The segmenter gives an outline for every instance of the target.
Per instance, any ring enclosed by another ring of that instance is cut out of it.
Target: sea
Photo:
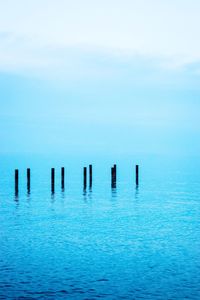
[[[200,158],[191,156],[143,155],[96,156],[60,155],[5,154],[0,156],[0,299],[148,299],[200,299]],[[83,187],[83,168],[93,165],[93,179],[92,186]],[[117,165],[116,187],[111,186],[111,166]],[[16,194],[14,176],[15,169],[19,169],[19,190]],[[51,188],[51,168],[55,168],[55,189],[53,194]],[[26,169],[31,168],[31,181],[30,190],[27,190]],[[61,189],[61,167],[65,167],[65,187]],[[135,164],[139,164],[139,185],[135,181]]]

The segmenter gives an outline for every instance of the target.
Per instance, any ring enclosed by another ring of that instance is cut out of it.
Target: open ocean
[[[161,299],[200,299],[200,159],[193,157],[180,157],[176,158],[164,157],[127,157],[115,158],[91,157],[84,160],[80,157],[28,156],[12,156],[6,155],[0,157],[0,299]],[[83,167],[93,163],[93,187],[83,192]],[[111,190],[110,167],[117,162],[117,188]],[[19,195],[15,196],[14,185],[14,168],[19,168]],[[31,167],[31,192],[27,194],[26,183],[26,167]],[[55,194],[51,195],[51,166],[56,168]],[[66,167],[65,190],[61,190],[60,167]],[[137,188],[135,184],[135,166],[138,162],[140,166],[140,182]]]

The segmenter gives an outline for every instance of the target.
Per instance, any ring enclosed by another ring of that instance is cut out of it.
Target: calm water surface
[[[200,299],[200,162],[194,158],[171,159],[167,158],[144,158],[139,161],[133,158],[120,158],[116,161],[110,159],[94,158],[86,160],[62,157],[56,159],[48,157],[2,156],[0,162],[0,299],[174,299]],[[93,187],[83,192],[82,167],[93,162],[94,174]],[[118,166],[117,187],[112,190],[110,184],[110,166],[116,162]],[[51,166],[56,166],[56,174],[55,195],[50,194],[50,170]],[[14,169],[18,166],[20,172],[19,193],[17,197],[14,192]],[[136,188],[134,182],[134,166],[138,162],[141,172],[140,185]],[[60,170],[61,166],[66,166],[66,181],[64,192],[60,187]],[[31,191],[28,195],[26,188],[26,167],[31,167]]]

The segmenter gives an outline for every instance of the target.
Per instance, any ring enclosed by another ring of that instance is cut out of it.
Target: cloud
[[[65,73],[66,68],[74,70],[78,64],[83,66],[84,60],[88,56],[87,63],[94,58],[95,52],[115,58],[130,59],[130,57],[147,57],[159,61],[161,68],[176,69],[200,61],[200,40],[198,39],[200,23],[199,15],[200,11],[200,3],[196,0],[187,1],[183,0],[165,0],[161,1],[155,0],[126,0],[122,2],[118,0],[103,1],[87,0],[83,1],[79,0],[70,1],[58,0],[33,0],[28,1],[22,0],[8,0],[0,3],[0,27],[2,31],[0,35],[0,68],[6,70],[29,70],[42,72],[46,69]]]

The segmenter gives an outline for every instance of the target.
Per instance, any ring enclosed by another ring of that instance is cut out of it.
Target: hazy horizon
[[[10,0],[0,4],[0,86],[1,90],[0,113],[0,138],[2,142],[0,153],[32,153],[101,154],[131,155],[144,154],[199,155],[200,151],[199,135],[200,131],[199,115],[200,107],[199,67],[200,57],[200,44],[198,37],[200,3],[194,0],[189,3],[185,1],[126,1],[122,3],[118,1],[102,2],[92,1],[51,1],[16,1]]]

